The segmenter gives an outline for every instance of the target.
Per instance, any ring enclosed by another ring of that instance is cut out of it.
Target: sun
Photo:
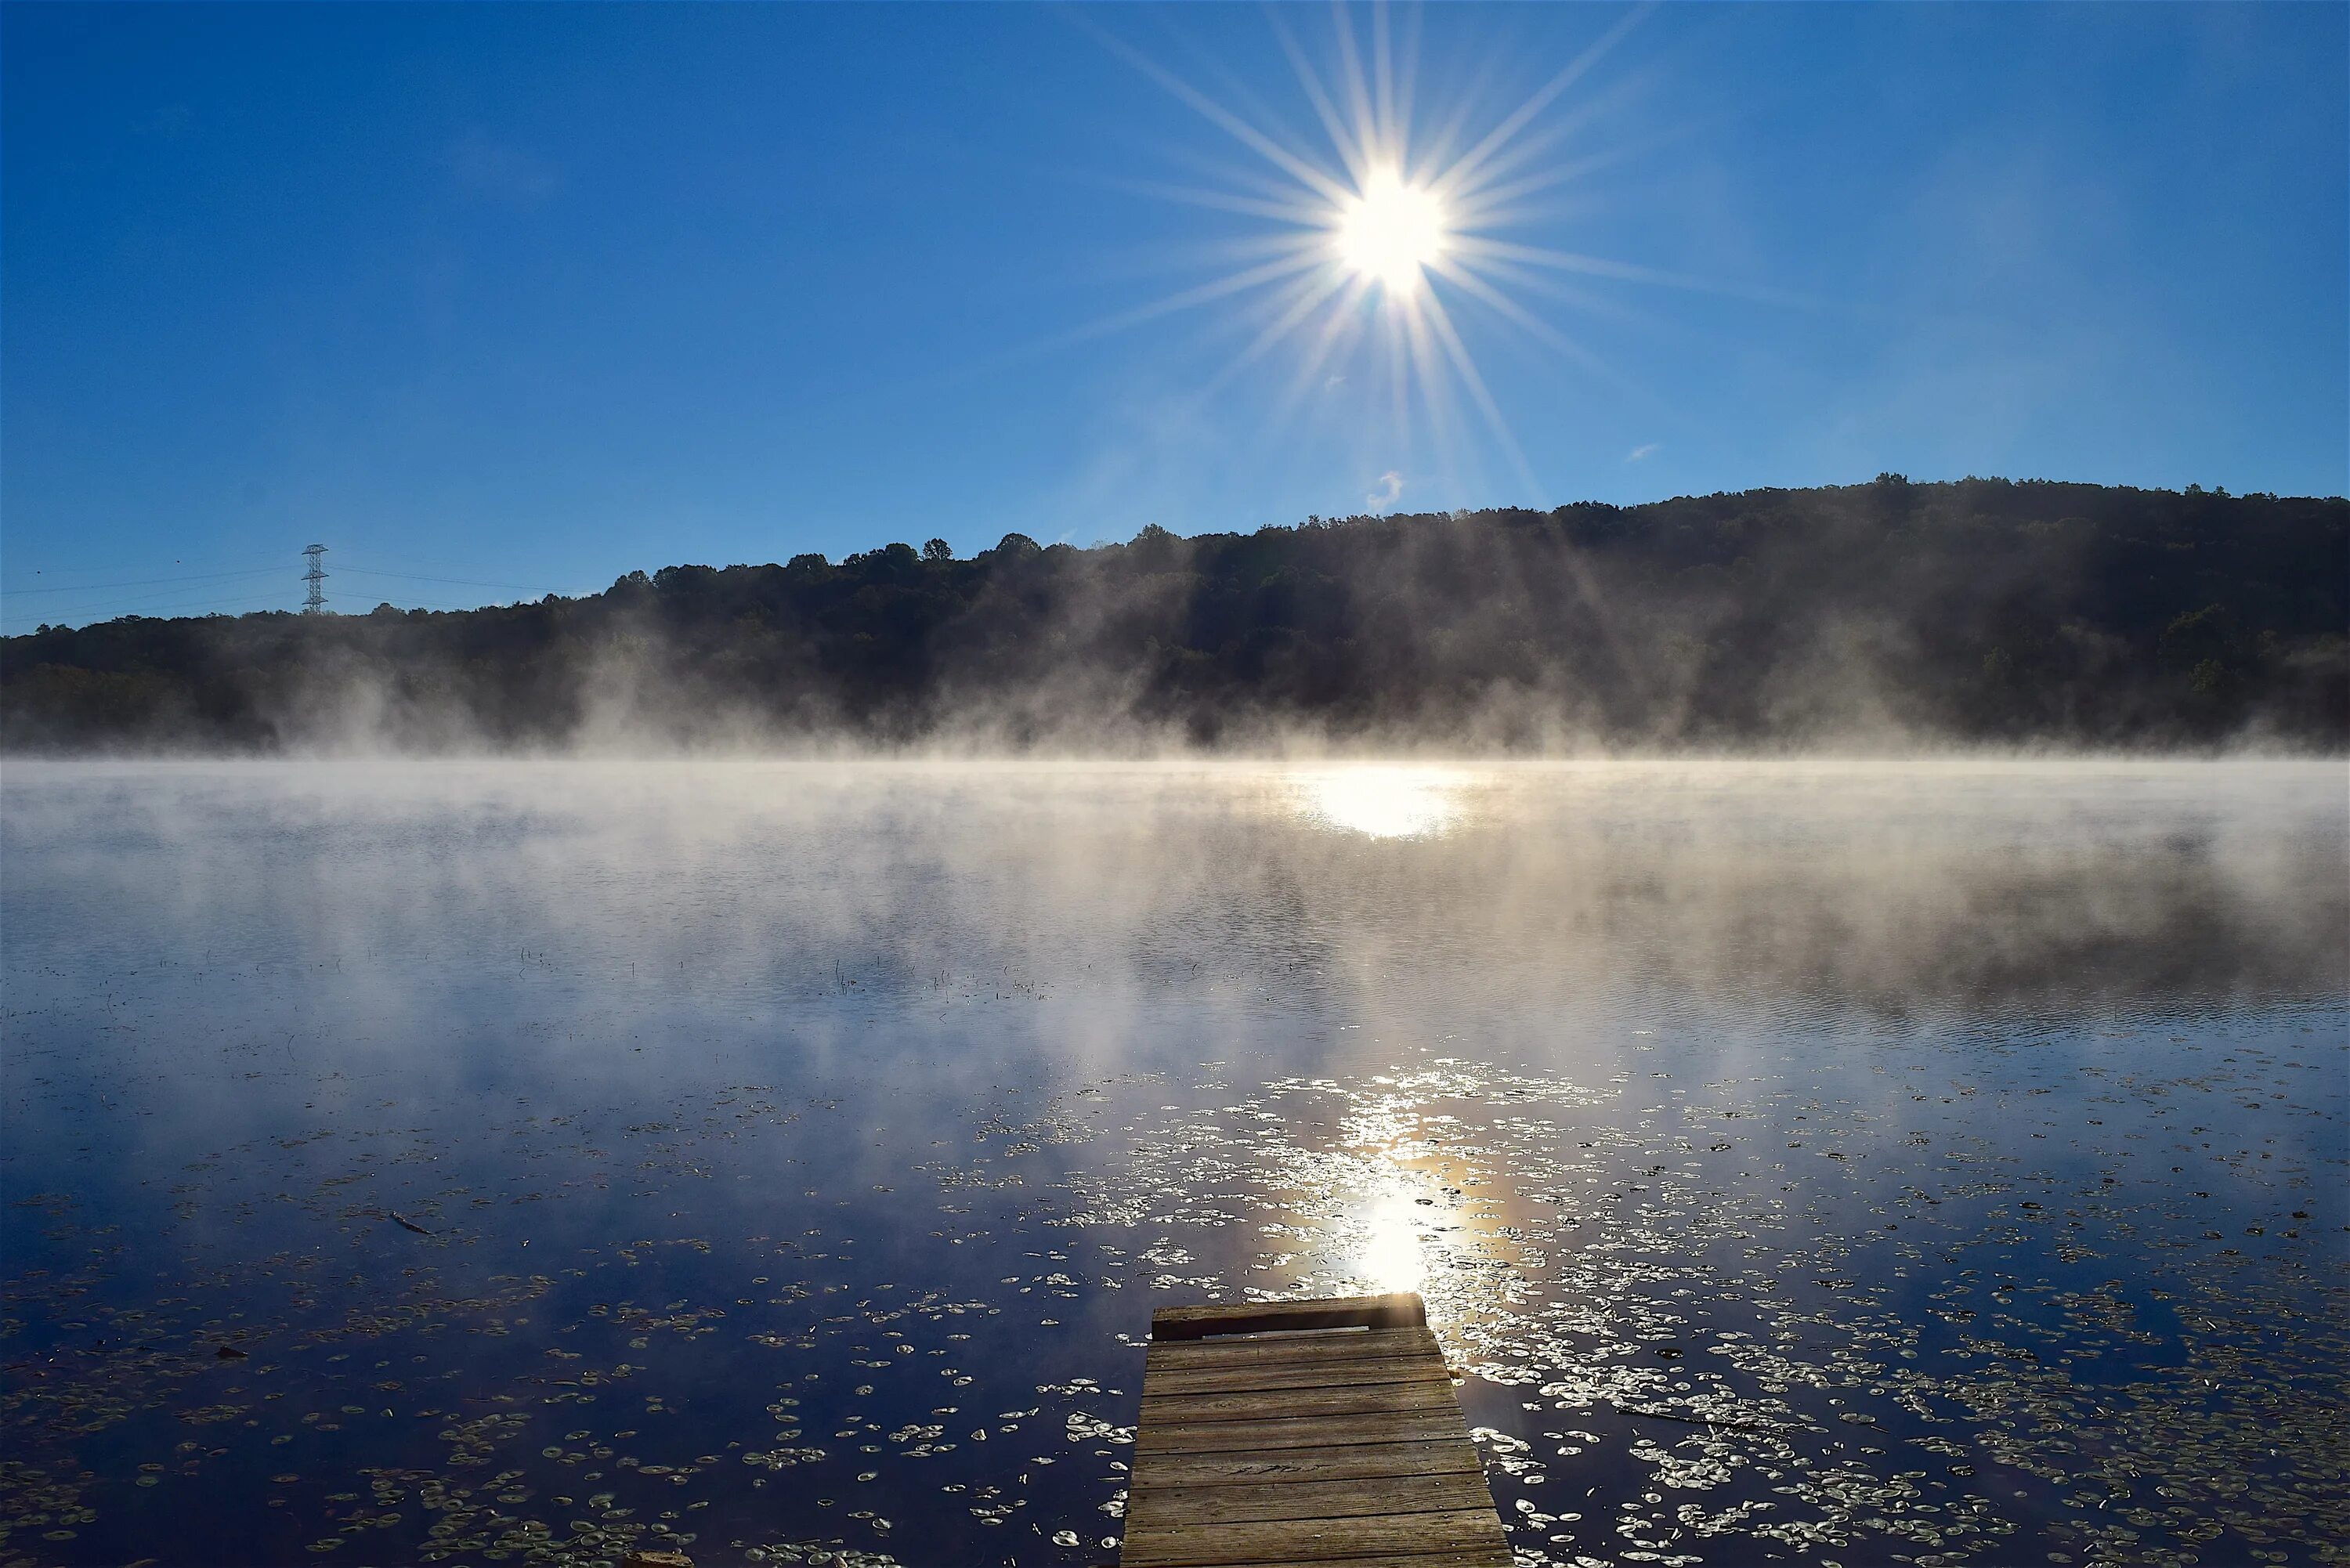
[[[1357,277],[1377,282],[1392,294],[1408,294],[1421,284],[1424,270],[1445,251],[1448,236],[1443,202],[1432,190],[1409,183],[1393,167],[1372,170],[1363,181],[1361,190],[1339,207],[1336,243],[1339,258]]]
[[[1265,223],[1260,230],[1201,242],[1219,274],[1075,328],[1070,342],[1208,306],[1231,311],[1241,342],[1193,396],[1202,401],[1282,347],[1296,350],[1271,410],[1275,420],[1336,408],[1340,397],[1370,412],[1360,386],[1387,407],[1385,436],[1399,452],[1431,452],[1440,468],[1482,488],[1485,442],[1471,441],[1471,421],[1481,420],[1492,452],[1508,462],[1523,495],[1544,491],[1478,367],[1471,331],[1502,323],[1512,338],[1546,345],[1565,361],[1623,384],[1627,378],[1525,302],[1533,295],[1590,309],[1600,305],[1582,279],[1596,278],[1680,288],[1711,288],[1700,280],[1510,237],[1508,231],[1547,221],[1574,204],[1566,188],[1626,155],[1587,134],[1613,99],[1596,93],[1549,114],[1655,7],[1633,5],[1514,105],[1482,90],[1475,100],[1415,110],[1419,24],[1407,18],[1400,37],[1385,0],[1369,6],[1367,51],[1354,13],[1340,0],[1331,11],[1335,71],[1318,65],[1278,6],[1267,17],[1322,135],[1309,140],[1261,103],[1232,108],[1089,20],[1077,20],[1099,43],[1260,159],[1201,185],[1133,181],[1140,191]],[[1345,800],[1327,818],[1388,837],[1442,830],[1439,820]],[[1572,8],[1581,31],[1599,7]]]

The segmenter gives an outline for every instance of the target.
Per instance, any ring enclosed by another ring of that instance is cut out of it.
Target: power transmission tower
[[[314,543],[303,552],[308,562],[303,579],[308,585],[303,613],[312,616],[323,613],[326,600],[323,587],[327,575],[321,563],[327,547]]]

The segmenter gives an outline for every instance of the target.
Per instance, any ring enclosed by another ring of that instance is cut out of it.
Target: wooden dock
[[[1310,1563],[1319,1568],[1510,1568],[1511,1555],[1448,1371],[1418,1294],[1173,1308],[1154,1314],[1120,1562],[1123,1568],[1262,1568]]]

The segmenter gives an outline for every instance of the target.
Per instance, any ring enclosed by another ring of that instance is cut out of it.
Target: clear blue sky
[[[1369,509],[1639,499],[1755,486],[1986,474],[2340,494],[2350,416],[2344,5],[1666,6],[1647,15],[1507,136],[1490,238],[1522,248],[1482,274],[1489,295],[1427,277],[1490,401],[1476,398],[1437,338],[1419,369],[1378,351],[1398,300],[1371,286],[1256,347],[1283,286],[1216,293],[1296,234],[1268,146],[1344,173],[1280,32],[1346,109],[1347,59],[1326,9],[685,5],[14,5],[5,6],[0,185],[0,572],[7,624],[296,605],[299,547],[326,543],[336,608],[596,590],[634,567],[763,561],[941,536],[966,554],[1013,530],[1084,544],[1156,524],[1191,534]],[[1417,160],[1473,145],[1628,16],[1620,8],[1453,5],[1388,17]],[[1360,75],[1377,89],[1368,11],[1351,18]]]

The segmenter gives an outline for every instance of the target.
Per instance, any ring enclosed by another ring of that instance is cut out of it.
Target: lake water
[[[5,1028],[0,1563],[603,1563],[664,1542],[710,1563],[1092,1564],[1114,1556],[1149,1310],[1209,1296],[1424,1291],[1522,1563],[2339,1563],[2350,1531],[2350,833],[2340,763],[1263,766],[9,763],[0,788]]]

